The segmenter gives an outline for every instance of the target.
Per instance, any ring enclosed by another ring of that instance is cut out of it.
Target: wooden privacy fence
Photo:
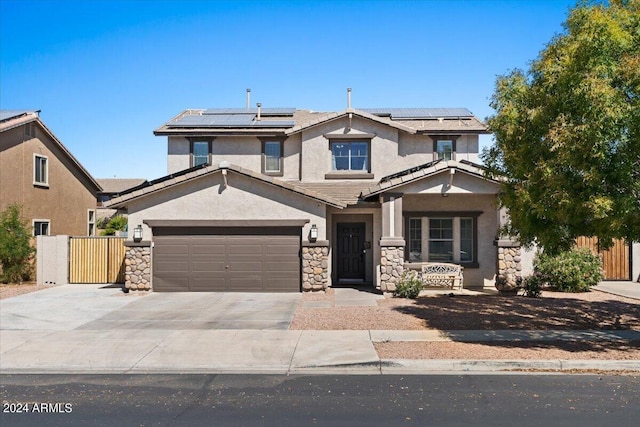
[[[576,239],[578,247],[588,247],[592,252],[600,255],[602,259],[605,280],[631,280],[630,263],[630,255],[629,246],[622,240],[615,240],[613,246],[607,250],[601,250],[598,246],[598,239],[595,237],[580,237]]]
[[[125,267],[124,262],[126,249],[124,245],[125,238],[117,237],[70,237],[69,242],[69,283],[124,283],[125,275]]]

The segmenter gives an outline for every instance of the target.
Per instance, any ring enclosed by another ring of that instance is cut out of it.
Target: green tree
[[[577,235],[597,236],[605,248],[614,237],[635,241],[640,240],[640,0],[611,0],[609,4],[583,2],[570,11],[562,33],[554,37],[526,71],[516,70],[499,77],[490,103],[496,114],[488,118],[488,125],[495,137],[495,144],[481,154],[490,176],[502,176],[503,184],[500,201],[509,211],[511,222],[506,231],[526,245],[537,243],[551,253],[558,253],[571,247]]]
[[[117,215],[112,218],[108,222],[105,229],[102,233],[103,236],[114,236],[116,231],[122,231],[126,230],[128,222],[127,218],[120,215]]]
[[[20,282],[25,279],[27,279],[31,269],[30,259],[35,251],[31,244],[31,234],[25,220],[22,218],[21,207],[15,203],[7,207],[4,211],[0,213],[0,264],[2,268],[2,282]]]

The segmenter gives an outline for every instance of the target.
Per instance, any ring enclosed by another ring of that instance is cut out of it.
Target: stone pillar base
[[[404,258],[405,242],[401,239],[385,239],[383,238],[380,243],[381,247],[380,272],[380,281],[379,285],[382,292],[392,292],[396,290],[396,286],[400,279],[404,271]]]
[[[330,286],[330,281],[328,268],[329,248],[329,241],[324,241],[310,242],[304,241],[302,245],[302,290],[306,292],[311,291],[322,291]]]
[[[497,259],[497,270],[495,287],[501,292],[515,292],[518,288],[519,282],[522,277],[521,248],[517,242],[501,240],[497,242],[497,250],[498,254]]]
[[[124,243],[127,247],[125,258],[125,288],[129,290],[142,290],[147,291],[151,289],[151,251],[150,244],[130,244]]]

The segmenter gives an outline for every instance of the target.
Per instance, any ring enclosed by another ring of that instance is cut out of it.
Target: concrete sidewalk
[[[447,341],[476,342],[512,340],[521,341],[632,341],[640,341],[640,331],[352,331],[245,330],[93,330],[54,331],[36,330],[0,330],[0,373],[266,373],[289,374],[296,373],[403,374],[414,373],[418,374],[436,371],[496,371],[534,369],[566,370],[571,369],[627,370],[640,371],[640,360],[394,360],[380,359],[375,351],[374,342],[402,341]]]
[[[290,317],[300,294],[282,297],[211,294],[123,294],[118,290],[92,285],[64,285],[0,301],[0,374],[25,373],[271,373],[417,374],[452,372],[509,372],[532,369],[559,370],[583,369],[640,371],[640,360],[398,360],[380,359],[373,343],[393,341],[446,341],[469,342],[509,341],[640,341],[640,331],[629,330],[613,331],[522,331],[514,330],[492,331],[402,331],[362,330],[340,331],[289,330],[282,327]],[[346,291],[339,296],[342,305],[371,305],[379,295]],[[235,319],[222,316],[222,309],[244,314]],[[251,328],[258,322],[263,326]],[[210,322],[222,327],[211,327]]]
[[[625,297],[640,300],[640,283],[636,282],[626,281],[603,281],[593,288],[600,291],[611,294]]]

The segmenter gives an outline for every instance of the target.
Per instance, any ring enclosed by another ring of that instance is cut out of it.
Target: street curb
[[[608,371],[612,373],[619,371],[640,373],[640,360],[526,360],[522,359],[510,360],[449,360],[383,359],[378,362],[355,363],[319,366],[297,367],[272,367],[247,368],[231,367],[169,368],[130,369],[126,368],[102,368],[92,369],[72,367],[56,367],[48,369],[36,368],[28,368],[0,369],[0,375],[25,374],[41,375],[46,374],[83,374],[88,375],[111,374],[141,375],[154,374],[250,374],[273,375],[427,375],[450,374],[527,374],[545,371],[564,373],[571,371]]]

